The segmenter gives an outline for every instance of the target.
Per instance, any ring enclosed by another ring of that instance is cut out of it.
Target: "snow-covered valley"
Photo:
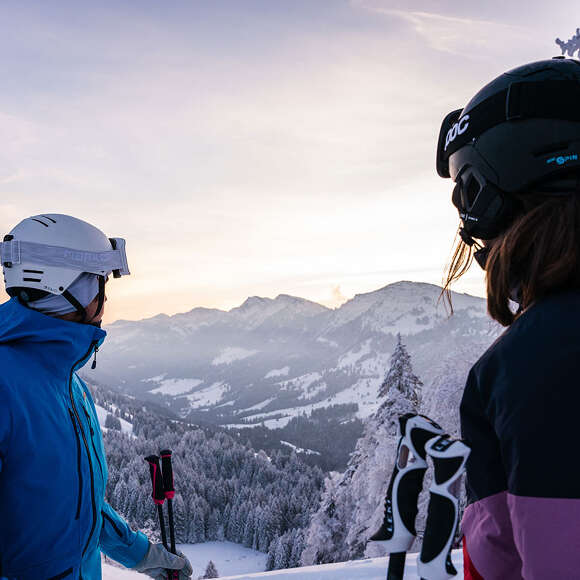
[[[425,413],[455,421],[450,412],[462,387],[469,367],[499,334],[501,328],[488,317],[484,299],[462,294],[453,294],[454,315],[449,317],[440,298],[441,289],[433,284],[399,282],[369,293],[357,295],[335,311],[300,298],[282,295],[274,299],[254,297],[228,312],[213,309],[195,308],[189,312],[172,316],[161,315],[137,322],[119,321],[106,328],[109,336],[101,350],[98,368],[90,375],[100,383],[136,397],[158,402],[179,417],[190,421],[236,428],[262,425],[270,429],[283,428],[295,417],[334,405],[357,404],[351,415],[366,419],[378,408],[377,391],[387,372],[397,333],[401,333],[412,357],[415,370],[424,383]],[[448,396],[441,398],[439,389],[443,383]]]

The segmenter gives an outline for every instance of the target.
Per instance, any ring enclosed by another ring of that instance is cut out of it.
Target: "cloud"
[[[488,55],[492,52],[506,53],[506,43],[516,45],[527,45],[534,40],[530,30],[522,26],[481,19],[453,16],[423,11],[413,11],[389,8],[383,0],[355,0],[355,4],[367,10],[377,13],[402,19],[412,26],[415,32],[424,39],[432,49],[443,52],[468,56]]]
[[[331,303],[333,307],[338,307],[345,303],[348,299],[341,291],[340,285],[338,285],[332,288],[332,298]]]

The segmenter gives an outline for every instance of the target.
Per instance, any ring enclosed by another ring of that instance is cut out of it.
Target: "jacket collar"
[[[72,368],[76,369],[80,368],[88,361],[96,346],[100,346],[106,336],[106,332],[95,326],[73,322],[51,317],[36,311],[21,304],[17,298],[13,298],[0,305],[0,345],[6,345],[30,350],[36,359],[46,366],[58,371],[63,371],[68,374]]]

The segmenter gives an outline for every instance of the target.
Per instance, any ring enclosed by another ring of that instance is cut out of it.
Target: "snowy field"
[[[178,545],[178,549],[182,551],[189,559],[193,567],[193,578],[196,579],[203,574],[209,561],[213,561],[220,575],[225,576],[237,574],[250,574],[264,571],[266,563],[266,554],[249,549],[241,545],[229,542],[216,542],[193,544]],[[103,569],[103,580],[143,580],[146,576],[104,564]]]
[[[388,559],[384,557],[353,561],[337,564],[331,564],[266,572],[251,572],[243,567],[251,567],[252,557],[256,552],[228,542],[212,542],[207,544],[188,545],[180,547],[189,556],[194,568],[193,580],[203,573],[209,559],[213,559],[222,580],[251,580],[255,579],[292,580],[384,580],[386,575]],[[143,575],[105,565],[103,565],[103,580],[138,580]],[[404,580],[417,580],[416,554],[409,554],[406,565]],[[453,562],[458,571],[457,579],[462,578],[462,550],[455,550],[452,555]],[[265,563],[265,554],[259,554],[262,559],[261,570]]]
[[[95,405],[98,418],[101,428],[104,432],[106,429],[105,424],[106,418],[109,413],[106,409],[98,405]],[[118,419],[120,420],[122,432],[128,434],[132,434],[133,428],[132,424],[123,419]]]

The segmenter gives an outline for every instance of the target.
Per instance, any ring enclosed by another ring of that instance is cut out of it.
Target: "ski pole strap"
[[[430,496],[426,526],[420,557],[417,562],[419,575],[428,580],[447,580],[456,576],[457,572],[451,561],[451,551],[454,537],[458,526],[459,504],[459,497],[461,478],[465,470],[465,465],[471,449],[460,440],[452,439],[447,436],[442,436],[429,441],[426,447],[426,452],[433,462],[434,468],[434,478],[430,490]]]
[[[424,475],[427,467],[425,445],[430,439],[443,433],[442,427],[427,417],[410,413],[399,417],[399,431],[400,437],[397,450],[396,463],[390,481],[386,496],[384,518],[380,529],[368,539],[382,544],[388,553],[393,554],[405,553],[411,546],[416,536],[415,521],[418,509],[417,504],[419,495],[422,488]]]
[[[162,467],[163,486],[166,499],[173,499],[175,494],[174,489],[174,483],[172,467],[172,450],[167,449],[160,451]]]
[[[161,505],[164,503],[165,497],[159,461],[159,457],[155,455],[151,455],[144,458],[149,464],[152,487],[152,497],[156,505]]]

